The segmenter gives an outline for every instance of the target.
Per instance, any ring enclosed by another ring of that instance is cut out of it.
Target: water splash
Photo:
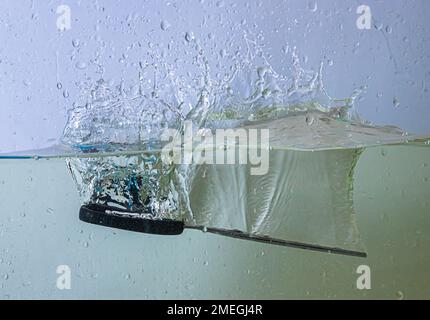
[[[95,153],[95,157],[76,157],[68,159],[68,165],[85,203],[94,203],[110,206],[114,214],[130,214],[153,219],[168,219],[185,221],[188,227],[225,233],[231,229],[249,236],[320,244],[352,250],[362,250],[356,225],[352,197],[352,174],[363,147],[379,144],[405,142],[414,137],[405,135],[398,128],[373,126],[361,119],[355,107],[355,102],[366,90],[366,85],[355,90],[350,97],[342,99],[331,97],[323,86],[324,62],[315,71],[303,69],[296,47],[286,51],[292,57],[288,75],[279,73],[271,65],[263,47],[244,31],[242,41],[244,47],[232,53],[223,48],[215,61],[209,58],[199,40],[191,30],[184,34],[184,45],[194,53],[188,61],[177,59],[170,61],[166,53],[151,44],[149,58],[138,62],[137,79],[132,83],[110,83],[102,78],[94,82],[89,80],[80,84],[82,103],[76,104],[70,111],[62,142],[81,151],[81,155]],[[256,178],[249,175],[247,166],[179,165],[163,162],[159,149],[161,133],[167,128],[182,130],[185,121],[191,121],[195,129],[228,127],[259,128],[270,128],[270,169],[266,176]],[[303,200],[304,193],[294,194],[295,188],[312,191],[313,202]],[[109,150],[115,155],[105,156],[97,151]],[[313,155],[302,150],[321,150]],[[314,209],[318,201],[319,213]],[[229,191],[232,186],[236,192]]]
[[[291,112],[317,110],[345,120],[357,118],[354,106],[355,99],[366,90],[362,87],[345,99],[338,99],[330,97],[324,88],[322,78],[324,63],[320,64],[319,69],[315,71],[303,70],[297,50],[293,48],[291,55],[291,74],[285,75],[280,74],[270,65],[262,47],[245,32],[243,36],[244,49],[228,56],[228,61],[221,66],[219,62],[227,59],[222,54],[218,63],[213,67],[198,39],[188,31],[185,37],[195,54],[190,59],[194,68],[181,73],[155,47],[151,56],[153,60],[140,61],[136,82],[127,85],[123,79],[119,84],[110,83],[102,78],[94,82],[88,81],[80,83],[81,104],[76,104],[69,112],[68,121],[63,133],[62,142],[69,145],[138,144],[146,144],[159,138],[162,131],[168,127],[180,129],[185,120],[192,120],[196,128],[204,126],[209,120],[236,119],[240,122],[274,118],[287,115]]]

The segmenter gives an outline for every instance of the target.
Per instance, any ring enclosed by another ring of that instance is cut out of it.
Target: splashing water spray
[[[364,147],[375,145],[404,142],[413,139],[395,128],[372,126],[359,118],[354,106],[355,99],[367,88],[359,88],[347,99],[330,98],[322,83],[323,62],[315,73],[302,69],[296,49],[292,50],[291,75],[278,74],[269,64],[262,48],[245,33],[243,39],[246,50],[238,51],[226,61],[226,53],[221,50],[219,59],[224,62],[217,72],[196,37],[187,33],[186,42],[195,52],[191,59],[194,72],[181,73],[174,64],[153,49],[153,59],[139,62],[138,81],[128,87],[122,82],[116,86],[102,79],[87,83],[81,88],[85,101],[70,111],[62,142],[75,150],[75,156],[67,158],[67,164],[85,204],[80,208],[80,219],[86,222],[116,228],[153,234],[172,235],[181,234],[185,227],[228,236],[299,248],[366,257],[357,229],[352,198],[352,188],[354,168]],[[256,155],[261,166],[264,153],[267,169],[261,174],[251,175]],[[186,123],[193,125],[187,133]],[[263,130],[269,132],[264,140]]]

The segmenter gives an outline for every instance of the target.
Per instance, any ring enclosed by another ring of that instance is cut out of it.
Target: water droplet
[[[224,1],[221,0],[217,2],[216,5],[218,8],[221,8],[225,6],[225,5]]]
[[[316,12],[318,8],[317,3],[313,1],[309,1],[308,4],[308,9],[312,12]]]
[[[312,115],[307,115],[306,118],[306,124],[309,125],[309,126],[313,124],[315,119],[314,118]]]
[[[393,97],[393,105],[396,109],[397,108],[400,106],[400,103],[397,97]]]
[[[62,89],[62,84],[63,83],[59,82],[57,84],[57,89]]]
[[[73,39],[72,42],[73,47],[78,48],[80,46],[80,42],[79,39]]]
[[[68,98],[69,97],[69,93],[67,89],[66,88],[63,92],[63,96],[64,98]]]
[[[263,98],[268,98],[271,94],[271,90],[268,88],[267,88],[263,90],[262,95]]]
[[[397,291],[396,295],[398,300],[403,300],[404,299],[404,295],[402,291],[398,290],[400,291]]]
[[[192,32],[186,32],[185,36],[185,40],[188,42],[190,42],[194,40],[194,33]]]
[[[45,211],[50,214],[54,213],[54,210],[51,208],[49,208]]]
[[[163,20],[162,22],[161,20],[160,26],[163,31],[167,31],[171,26],[171,25],[167,20]]]
[[[82,70],[87,68],[87,66],[85,62],[77,62],[75,65],[76,68]]]
[[[89,247],[89,243],[88,242],[84,242],[83,245],[86,249],[87,248]]]

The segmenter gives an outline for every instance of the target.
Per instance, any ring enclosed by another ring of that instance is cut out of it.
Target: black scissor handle
[[[183,221],[170,220],[166,219],[150,219],[142,218],[130,215],[127,215],[127,211],[104,205],[94,204],[89,204],[81,206],[78,218],[82,221],[93,224],[119,229],[137,232],[162,235],[177,235],[183,233],[184,225]],[[116,214],[106,211],[112,211],[119,212],[122,214]]]

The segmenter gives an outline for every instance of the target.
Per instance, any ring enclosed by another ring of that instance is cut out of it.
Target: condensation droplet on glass
[[[63,83],[59,82],[57,84],[57,89],[62,89],[62,84]]]
[[[312,12],[316,12],[318,9],[317,3],[313,1],[309,1],[308,4],[308,9]]]
[[[224,7],[225,4],[224,1],[221,0],[217,2],[216,5],[219,9],[220,8]]]
[[[185,40],[188,42],[190,42],[194,40],[194,33],[191,31],[187,32],[186,32],[185,36]]]
[[[167,31],[171,26],[171,25],[167,20],[163,20],[162,22],[161,20],[160,26],[163,31]]]
[[[76,68],[81,70],[86,69],[87,66],[85,62],[77,62],[75,65]]]
[[[403,300],[404,299],[404,295],[402,291],[398,290],[400,291],[397,291],[396,295],[398,300]]]
[[[73,39],[72,41],[72,45],[73,47],[77,48],[80,46],[80,42],[79,39]]]

